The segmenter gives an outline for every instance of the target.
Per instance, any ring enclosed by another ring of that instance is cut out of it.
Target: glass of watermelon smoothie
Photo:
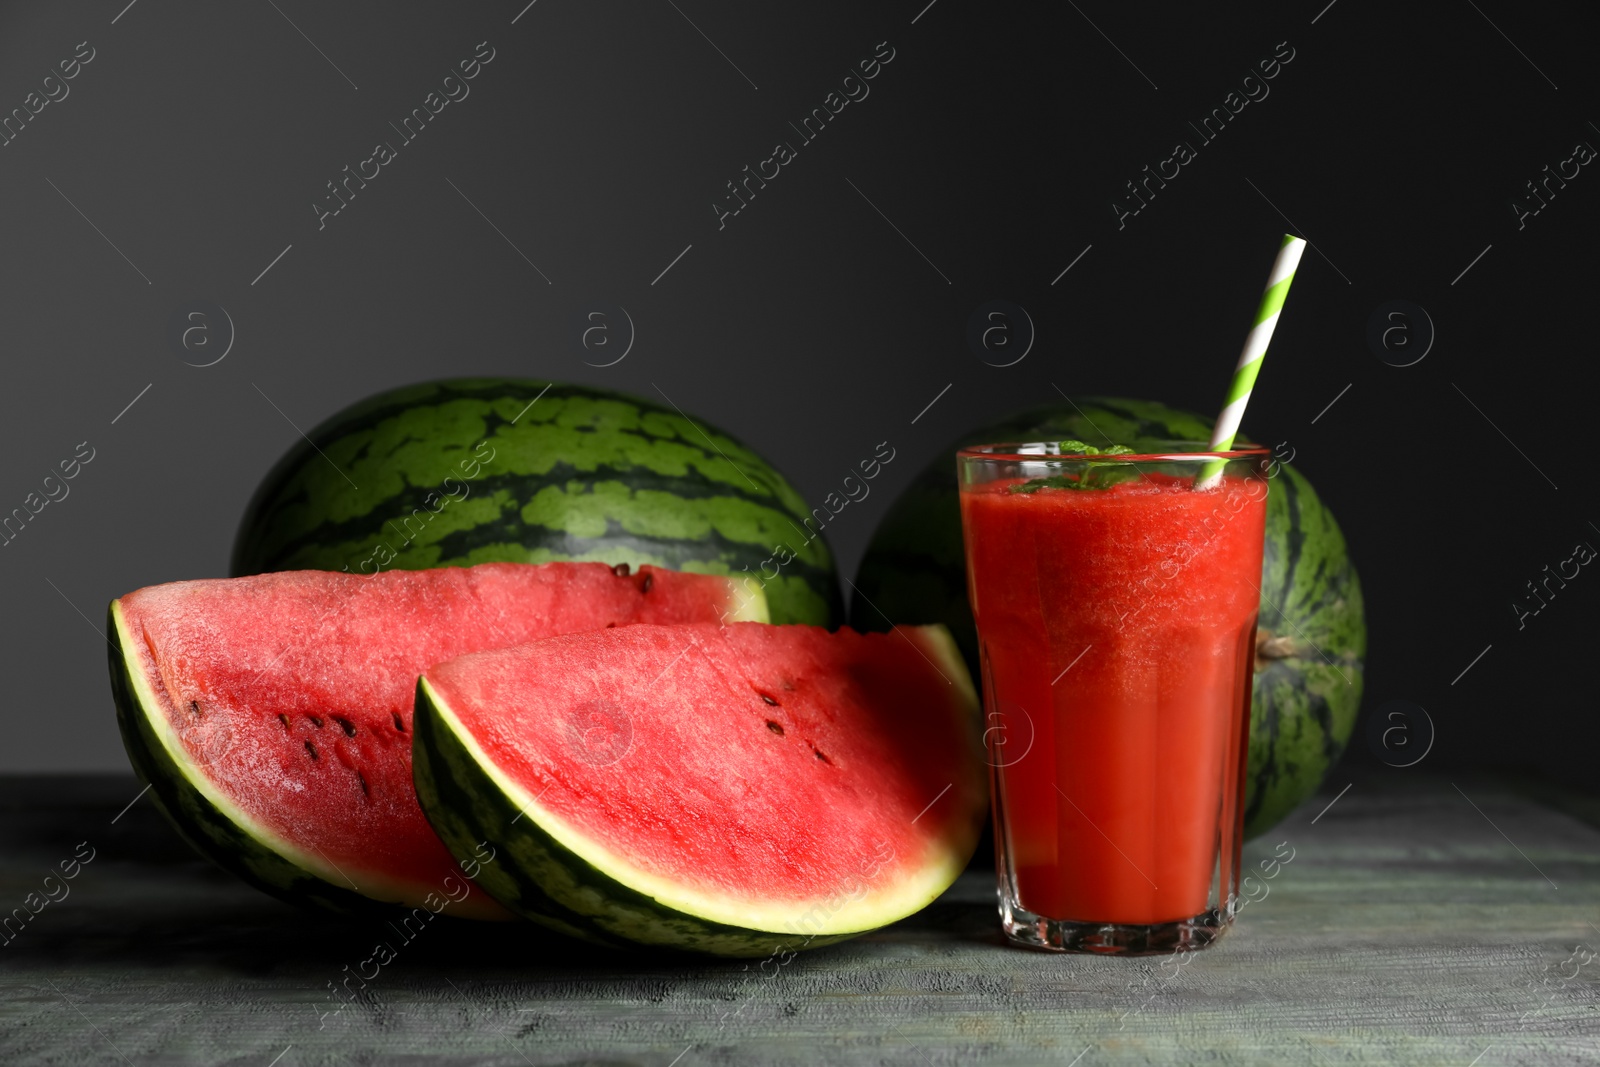
[[[996,835],[1001,923],[1012,942],[1043,949],[1137,954],[1201,948],[1220,936],[1232,921],[1238,888],[1255,632],[1262,560],[1269,452],[1252,446],[1207,453],[1202,442],[1160,442],[1161,451],[1119,455],[1063,453],[1057,444],[998,444],[964,449],[957,455],[969,596],[979,635]]]

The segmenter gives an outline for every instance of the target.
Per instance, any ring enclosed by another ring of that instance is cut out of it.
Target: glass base
[[[1009,941],[1020,946],[1047,951],[1126,955],[1131,956],[1166,954],[1200,950],[1220,939],[1232,925],[1232,910],[1225,908],[1212,909],[1190,918],[1151,924],[1096,922],[1050,919],[1009,903],[1003,891],[1000,896],[1001,927]]]

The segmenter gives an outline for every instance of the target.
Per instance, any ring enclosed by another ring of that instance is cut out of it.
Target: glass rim
[[[1268,447],[1245,442],[1237,444],[1229,450],[1212,450],[1208,442],[1192,440],[1148,438],[1144,440],[1177,447],[1160,451],[1110,455],[1102,454],[1066,453],[1059,451],[1059,441],[1037,442],[1006,442],[965,446],[957,450],[958,459],[973,460],[1027,462],[1085,462],[1106,463],[1231,461],[1272,456]],[[1198,446],[1187,449],[1180,446]]]

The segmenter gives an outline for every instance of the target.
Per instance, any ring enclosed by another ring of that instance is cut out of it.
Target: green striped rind
[[[147,784],[155,804],[182,837],[199,854],[258,889],[293,904],[316,906],[343,913],[383,914],[394,909],[327,881],[292,863],[241,828],[237,820],[208,800],[191,779],[192,770],[175,762],[154,732],[149,716],[164,714],[160,708],[146,708],[136,694],[138,688],[128,656],[123,649],[124,634],[114,607],[107,615],[107,633],[115,637],[109,654],[111,679],[119,726],[127,754],[139,778]]]
[[[564,846],[526,814],[478,762],[451,724],[453,717],[439,707],[424,680],[419,682],[414,718],[413,775],[422,808],[442,840],[458,856],[471,856],[482,842],[495,849],[496,861],[484,865],[475,881],[510,910],[549,928],[605,946],[650,945],[735,957],[763,957],[779,951],[819,947],[852,937],[857,933],[812,936],[760,931],[719,924],[673,910],[613,879]]]
[[[1253,692],[1248,791],[1245,812],[1247,834],[1263,833],[1307,798],[1341,754],[1355,724],[1362,689],[1366,636],[1363,593],[1341,530],[1303,475],[1285,464],[1270,485],[1259,628],[1278,639],[1286,654],[1259,661]]]
[[[1267,532],[1259,623],[1290,654],[1260,661],[1254,686],[1246,820],[1246,835],[1258,836],[1313,793],[1349,739],[1359,707],[1366,642],[1362,593],[1341,532],[1304,477],[1284,463],[1268,497]],[[861,631],[938,621],[949,628],[976,678],[979,668],[976,632],[968,603],[954,452],[967,444],[1075,439],[1096,445],[1125,444],[1138,449],[1169,441],[1209,442],[1213,421],[1151,401],[1086,397],[1032,410],[961,436],[934,458],[882,517],[854,581],[862,594],[852,600],[850,624]],[[1294,622],[1288,626],[1277,606]]]
[[[764,586],[773,621],[836,625],[843,615],[833,560],[821,531],[830,514],[815,515],[785,479],[754,451],[710,425],[640,398],[581,386],[521,380],[480,379],[425,383],[377,395],[341,412],[317,427],[272,469],[246,511],[234,552],[233,574],[303,568],[333,570],[417,569],[495,561],[540,562],[567,560],[646,564],[699,573],[752,575],[778,568]],[[772,557],[780,546],[795,557],[780,568]]]

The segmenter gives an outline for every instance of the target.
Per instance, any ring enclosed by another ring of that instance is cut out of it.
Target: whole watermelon
[[[772,622],[838,625],[843,609],[832,555],[803,499],[777,471],[746,445],[708,424],[647,400],[592,387],[532,380],[464,379],[425,383],[384,392],[345,409],[315,428],[274,466],[245,511],[231,564],[234,575],[293,569],[348,570],[353,573],[468,565],[491,561],[542,562],[564,560],[646,564],[708,574],[750,574],[763,582]]]
[[[1268,500],[1245,816],[1247,837],[1262,834],[1315,791],[1352,733],[1360,701],[1366,640],[1362,593],[1340,529],[1304,477],[1285,462],[1272,482]],[[967,434],[937,456],[882,518],[858,571],[851,623],[858,629],[885,629],[889,624],[943,623],[950,628],[976,677],[979,669],[976,632],[968,603],[954,455],[956,448],[977,443],[1073,439],[1134,446],[1166,440],[1207,441],[1211,420],[1150,401],[1086,398],[1071,404],[1040,407]]]

